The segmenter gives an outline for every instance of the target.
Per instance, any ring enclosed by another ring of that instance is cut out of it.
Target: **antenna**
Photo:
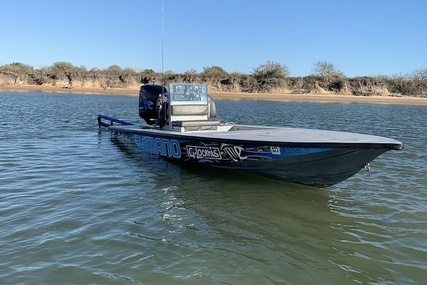
[[[161,68],[162,76],[164,76],[164,3],[162,0],[162,11],[161,28],[161,34],[162,32],[161,39],[161,66],[162,64]]]
[[[166,79],[164,71],[164,1],[162,0],[162,7],[161,34],[162,32],[161,39],[161,62],[162,82],[163,80],[162,87],[162,93],[161,97],[163,101],[161,105],[161,110],[164,114],[165,121],[167,121],[168,118],[167,113],[167,106],[166,89],[165,87],[166,83]],[[164,121],[163,125],[159,125],[161,130],[166,122],[165,123]]]
[[[165,92],[166,86],[165,88],[166,82],[166,78],[164,70],[164,1],[162,0],[162,10],[161,29],[161,34],[162,32],[161,39],[161,65],[162,81],[162,87],[163,85],[162,92],[163,94],[167,92]]]

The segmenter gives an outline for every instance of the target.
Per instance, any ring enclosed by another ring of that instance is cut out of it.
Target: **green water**
[[[0,93],[0,278],[2,284],[423,284],[427,278],[427,193],[426,106],[364,105],[218,101],[217,106],[219,118],[238,123],[318,128],[359,132],[390,137],[405,142],[405,151],[388,152],[371,163],[371,172],[362,171],[343,183],[321,190],[225,171],[198,170],[180,167],[111,140],[109,132],[98,132],[96,116],[101,113],[134,122],[138,122],[137,97],[31,93]]]

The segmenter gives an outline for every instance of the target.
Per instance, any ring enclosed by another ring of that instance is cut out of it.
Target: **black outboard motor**
[[[139,116],[146,121],[147,124],[151,125],[155,124],[158,117],[158,104],[157,102],[161,94],[167,93],[167,89],[164,86],[151,84],[152,85],[146,84],[148,85],[142,85],[140,89],[139,96]]]

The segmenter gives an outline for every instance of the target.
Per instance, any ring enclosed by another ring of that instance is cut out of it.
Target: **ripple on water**
[[[3,103],[0,107],[1,116],[9,118],[0,122],[0,234],[1,246],[0,277],[5,284],[90,284],[174,284],[178,283],[209,284],[423,284],[425,277],[427,258],[426,251],[427,227],[426,165],[427,153],[423,145],[427,127],[419,123],[425,114],[425,108],[403,106],[355,105],[248,102],[218,101],[219,116],[229,121],[248,123],[338,129],[378,134],[401,139],[406,145],[405,151],[386,153],[372,163],[370,172],[362,171],[347,181],[330,188],[319,190],[231,172],[180,167],[141,153],[135,148],[112,141],[108,132],[97,132],[96,115],[102,113],[128,120],[136,119],[137,97],[36,94],[0,95]]]

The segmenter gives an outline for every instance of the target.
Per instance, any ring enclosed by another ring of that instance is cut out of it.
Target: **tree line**
[[[0,66],[0,85],[41,85],[56,86],[64,88],[131,88],[138,89],[140,84],[155,83],[186,82],[206,82],[211,90],[226,92],[283,93],[292,93],[296,94],[309,93],[331,93],[362,96],[382,95],[427,97],[427,69],[418,69],[407,75],[380,75],[372,77],[367,76],[350,78],[346,77],[335,65],[327,61],[320,61],[313,63],[312,74],[302,77],[290,77],[288,66],[272,61],[268,61],[256,67],[249,74],[235,73],[229,73],[219,66],[205,67],[201,73],[194,70],[189,70],[183,73],[175,73],[171,71],[159,73],[151,69],[139,71],[129,68],[122,68],[116,64],[104,69],[93,68],[89,70],[83,66],[76,66],[67,62],[57,62],[49,66],[37,69],[25,64],[16,62]]]

